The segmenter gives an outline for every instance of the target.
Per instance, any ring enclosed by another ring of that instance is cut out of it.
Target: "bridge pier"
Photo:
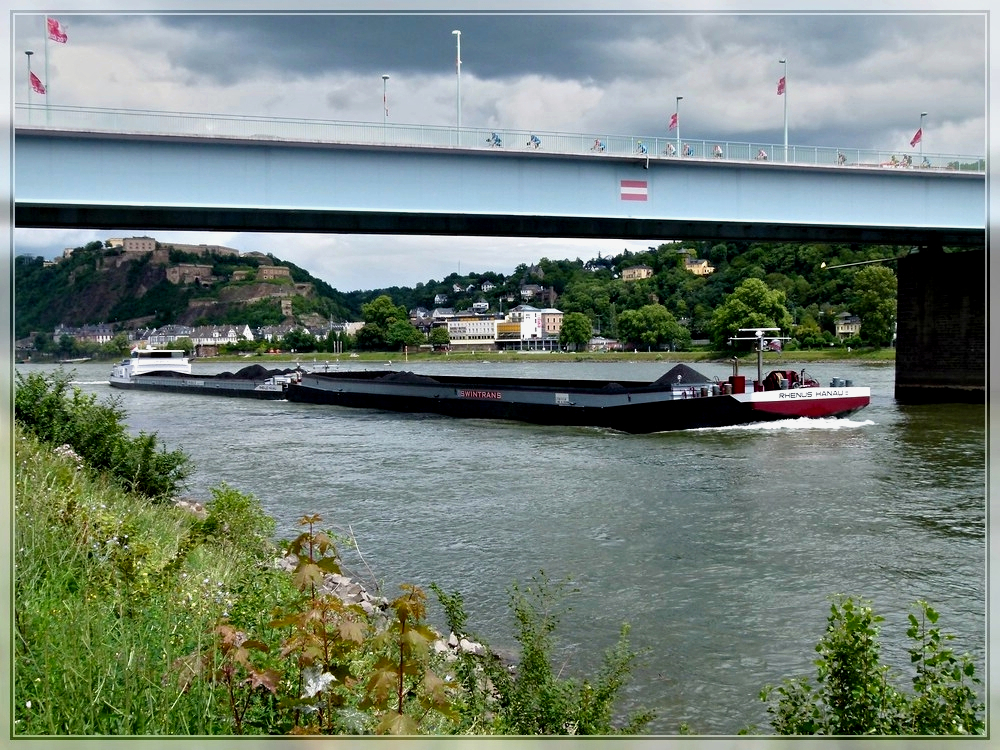
[[[988,282],[985,249],[946,254],[937,245],[924,248],[898,260],[897,334],[896,349],[895,400],[903,404],[951,403],[985,403],[986,369],[986,293]]]

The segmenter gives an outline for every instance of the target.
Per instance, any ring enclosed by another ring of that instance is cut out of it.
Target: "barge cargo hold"
[[[196,375],[192,373],[190,362],[182,350],[133,349],[130,357],[115,365],[109,378],[109,385],[114,388],[158,391],[275,400],[284,399],[288,384],[297,378],[300,371],[296,369],[268,369],[256,364],[245,367],[234,373],[225,372],[214,375]]]

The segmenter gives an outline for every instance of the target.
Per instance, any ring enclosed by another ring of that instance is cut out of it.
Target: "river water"
[[[842,593],[870,599],[881,616],[883,660],[893,665],[899,687],[910,690],[905,616],[918,598],[942,612],[939,627],[956,635],[954,650],[974,654],[978,675],[985,677],[986,463],[986,407],[966,405],[900,406],[893,401],[893,364],[814,363],[804,367],[823,384],[838,376],[872,388],[872,404],[849,419],[793,421],[744,427],[632,436],[590,428],[551,427],[205,396],[114,391],[105,383],[110,364],[73,365],[74,378],[85,392],[120,397],[130,431],[156,432],[165,448],[185,450],[195,464],[187,494],[205,500],[221,481],[258,497],[285,539],[298,533],[297,518],[319,512],[327,526],[351,530],[387,597],[404,582],[462,592],[471,630],[496,648],[515,650],[508,594],[512,582],[526,583],[540,570],[575,587],[556,633],[567,674],[594,673],[604,650],[615,643],[622,622],[631,624],[631,646],[648,651],[626,691],[623,708],[655,710],[654,733],[671,734],[686,722],[696,734],[732,734],[749,725],[768,728],[760,688],[797,674],[815,677],[814,646],[823,635],[831,594]],[[546,363],[544,355],[517,355],[504,363],[392,363],[425,374],[452,372],[567,378],[656,379],[674,363]],[[725,364],[697,364],[695,369],[724,379],[731,371]],[[195,364],[205,374],[238,369],[238,364]],[[444,616],[429,590],[433,624],[444,627]],[[344,555],[363,581],[368,572],[356,555]],[[342,360],[330,368],[381,368]],[[21,373],[52,367],[17,365]]]

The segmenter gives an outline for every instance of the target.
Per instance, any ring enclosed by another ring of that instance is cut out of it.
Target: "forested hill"
[[[355,319],[359,311],[344,295],[292,263],[270,255],[180,251],[165,243],[152,252],[132,254],[94,241],[51,264],[41,258],[22,255],[14,258],[15,336],[20,339],[32,332],[50,332],[59,324],[75,327],[106,322],[118,329],[169,324],[202,325],[248,323],[251,327],[282,324],[291,317],[297,320],[317,316],[327,320]],[[275,278],[265,278],[260,267],[282,266],[288,270]],[[287,302],[291,303],[291,316],[287,315]],[[282,300],[286,300],[286,312],[282,312]]]
[[[446,307],[461,310],[485,300],[493,311],[504,310],[525,301],[520,291],[531,284],[536,292],[530,303],[588,315],[597,327],[611,328],[616,315],[651,304],[663,305],[689,328],[694,338],[707,338],[712,313],[745,278],[757,278],[786,295],[786,304],[797,324],[832,330],[834,315],[850,308],[854,268],[827,270],[820,266],[899,256],[903,247],[682,241],[665,243],[642,252],[625,252],[587,260],[540,260],[531,266],[521,265],[510,276],[490,271],[457,274],[408,287],[395,287],[343,293],[289,262],[267,254],[226,255],[184,253],[163,245],[157,252],[135,255],[94,242],[47,266],[40,257],[15,257],[15,336],[21,338],[34,331],[51,331],[58,325],[111,324],[117,328],[182,323],[188,325],[247,323],[252,327],[289,322],[279,300],[290,300],[292,316],[299,323],[314,315],[329,320],[361,320],[361,305],[385,293],[404,309]],[[630,282],[622,279],[622,270],[643,265],[652,269],[652,277]],[[270,280],[257,278],[260,266],[285,266],[289,277]],[[209,275],[177,274],[184,264],[212,267]],[[706,276],[696,275],[690,262],[702,258],[715,270]],[[177,283],[167,278],[170,268]]]

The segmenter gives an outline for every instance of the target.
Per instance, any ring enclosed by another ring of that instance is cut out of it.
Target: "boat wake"
[[[105,379],[92,381],[76,380],[70,381],[70,385],[107,385],[109,380]]]
[[[801,418],[788,419],[731,426],[699,428],[692,431],[708,432],[731,431],[751,432],[770,431],[789,431],[810,430],[833,431],[856,429],[874,425],[874,420],[857,420],[833,417],[813,418],[799,417]]]

